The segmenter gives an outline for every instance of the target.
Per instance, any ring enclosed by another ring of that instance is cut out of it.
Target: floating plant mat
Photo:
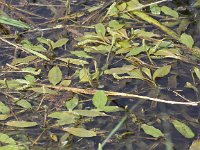
[[[122,1],[107,0],[97,1],[92,0],[76,1],[49,1],[45,0],[39,1],[17,1],[13,2],[6,0],[0,2],[1,6],[0,19],[1,66],[0,79],[0,115],[1,125],[0,140],[1,144],[0,149],[12,149],[16,150],[27,149],[47,149],[51,148],[60,149],[129,149],[186,149],[195,150],[199,145],[199,95],[200,71],[199,67],[200,51],[198,44],[199,37],[198,0],[189,5],[183,1],[170,1],[166,0],[156,1],[140,1],[136,0]]]

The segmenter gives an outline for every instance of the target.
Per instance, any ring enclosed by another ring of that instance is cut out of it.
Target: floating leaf
[[[53,49],[61,47],[67,43],[69,39],[65,38],[62,38],[60,39],[53,44],[52,43]]]
[[[194,46],[194,41],[191,35],[189,35],[185,33],[183,33],[180,38],[180,42],[186,45],[187,47],[192,48],[193,44]]]
[[[152,136],[156,138],[161,137],[165,136],[164,135],[160,130],[152,126],[146,124],[142,124],[141,127],[144,131],[145,133]]]
[[[127,3],[128,7],[127,5],[127,10],[130,11],[137,9],[143,5],[137,0],[130,0],[132,1],[128,1]]]
[[[174,10],[173,10],[170,8],[166,6],[162,6],[161,9],[162,12],[167,15],[171,16],[175,18],[178,18],[179,17],[178,13]]]
[[[85,128],[79,128],[69,127],[71,128],[66,127],[68,128],[63,128],[63,130],[68,132],[73,135],[80,137],[92,137],[96,136],[96,132],[84,129]]]
[[[22,107],[27,109],[31,109],[32,107],[32,105],[26,100],[22,99],[18,101],[17,102],[16,104]]]
[[[35,122],[21,121],[10,121],[6,123],[7,126],[18,127],[22,127],[23,128],[28,127],[32,127],[37,125],[37,123]]]
[[[7,106],[2,102],[0,102],[0,113],[5,114],[9,114],[10,112],[10,108]]]
[[[99,36],[103,36],[104,38],[106,31],[106,30],[103,24],[101,23],[99,23],[95,25],[95,28],[96,32]]]
[[[97,110],[73,110],[73,112],[79,115],[89,117],[105,116],[107,116],[105,113],[101,112],[100,112]]]
[[[163,77],[167,75],[170,71],[171,70],[171,66],[169,65],[165,66],[159,68],[154,72],[153,77],[154,82],[155,80],[155,79],[159,77]]]
[[[71,80],[63,80],[60,84],[60,85],[65,86],[69,86],[71,84]]]
[[[67,101],[66,100],[65,107],[67,107],[68,110],[71,111],[78,105],[78,102],[79,100],[77,96],[74,96],[73,98]]]
[[[58,66],[54,66],[49,72],[48,74],[48,78],[50,82],[54,85],[58,84],[62,79],[62,73],[59,67]]]
[[[184,137],[189,138],[193,138],[195,135],[191,129],[185,124],[177,120],[172,120],[172,123],[178,132],[182,134]]]
[[[97,90],[95,94],[92,99],[93,105],[98,108],[101,108],[105,106],[107,102],[107,96],[104,91],[100,90]]]
[[[142,73],[140,69],[135,69],[127,73],[130,75],[131,79],[132,78],[144,80],[145,78]]]
[[[16,141],[12,138],[11,138],[6,134],[0,133],[0,142],[10,144],[16,144]],[[0,147],[0,149],[1,149],[1,148]]]

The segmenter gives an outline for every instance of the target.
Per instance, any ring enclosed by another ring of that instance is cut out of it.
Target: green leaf
[[[122,111],[123,109],[117,106],[103,106],[105,107],[98,108],[98,110],[106,112],[113,112]]]
[[[95,94],[92,99],[93,105],[98,108],[101,108],[105,106],[107,102],[107,96],[103,90],[97,90]]]
[[[0,142],[10,144],[16,144],[16,141],[12,138],[11,138],[6,134],[0,133]]]
[[[16,104],[26,109],[31,109],[32,107],[32,105],[26,100],[22,99],[18,101],[17,102]]]
[[[165,136],[164,135],[160,130],[152,126],[146,124],[142,124],[141,127],[144,131],[145,133],[152,136],[156,138],[161,137]]]
[[[73,112],[81,116],[92,117],[103,116],[107,116],[105,113],[101,112],[100,112],[97,110],[73,110]]]
[[[69,39],[65,38],[62,38],[60,39],[53,44],[52,43],[53,49],[61,47],[67,43]]]
[[[131,11],[138,8],[142,6],[142,4],[137,0],[130,0],[132,1],[128,1],[127,3],[128,7],[127,5],[127,11]]]
[[[196,67],[194,67],[194,71],[199,80],[200,80],[200,69]]]
[[[17,58],[13,59],[12,64],[12,65],[21,64],[27,64],[32,61],[33,61],[37,58],[39,57],[36,56],[28,56],[24,58]]]
[[[120,24],[119,22],[115,20],[111,20],[109,23],[109,27],[115,30],[117,30],[121,29],[124,25],[125,24]]]
[[[59,119],[61,120],[67,118],[76,116],[78,116],[73,113],[74,112],[65,111],[57,111],[59,112],[54,112],[48,115],[48,117]]]
[[[180,38],[180,42],[186,45],[187,47],[192,48],[193,44],[194,46],[194,41],[191,35],[189,35],[185,33],[183,33]]]
[[[121,67],[108,69],[104,71],[104,74],[114,74],[112,73],[119,74],[124,74],[131,71],[136,68],[135,66],[131,65],[127,66],[125,66]]]
[[[106,30],[103,24],[101,23],[99,23],[95,25],[95,29],[98,36],[100,36],[104,37],[106,33]]]
[[[195,135],[191,129],[185,124],[177,120],[172,120],[172,123],[173,125],[179,133],[181,133],[184,137],[189,138],[193,138]]]
[[[58,66],[54,66],[49,72],[48,74],[48,78],[51,84],[52,83],[54,85],[58,84],[62,79],[62,73],[59,67]]]
[[[150,5],[150,9],[152,14],[159,15],[160,15],[161,9],[157,4],[153,4],[155,5]]]
[[[7,106],[2,102],[0,102],[0,113],[5,114],[9,114],[10,112],[10,108]]]
[[[155,80],[155,79],[159,77],[163,77],[167,75],[170,71],[171,70],[171,66],[169,65],[165,66],[159,68],[154,72],[153,77],[154,82]]]
[[[31,27],[29,25],[21,21],[20,21],[10,18],[4,16],[0,16],[0,23],[10,25],[16,27],[22,28],[24,29],[28,29]]]
[[[70,52],[78,57],[83,58],[92,58],[92,56],[90,56],[84,51],[72,51]]]
[[[6,146],[2,146],[1,145],[0,150],[24,150],[25,148],[21,146],[17,145],[4,145]]]
[[[190,147],[189,150],[199,150],[200,146],[200,139],[197,139],[196,141],[195,139]]]
[[[63,126],[63,125],[72,124],[76,122],[76,118],[73,116],[67,116],[69,117],[62,118],[62,119],[57,121],[57,124]]]
[[[89,69],[84,68],[80,70],[79,75],[80,82],[91,82],[90,73],[89,74]]]
[[[167,15],[171,16],[175,18],[178,18],[179,17],[178,13],[174,10],[173,10],[170,8],[166,6],[162,6],[161,9],[162,12]]]
[[[127,73],[130,75],[131,79],[132,78],[144,80],[145,78],[142,73],[140,69],[135,69]]]
[[[41,73],[41,69],[36,70],[38,69],[30,67],[29,67],[25,68],[22,68],[22,71],[28,73],[30,73],[34,75],[39,75]]]
[[[31,90],[38,93],[49,94],[53,94],[54,95],[58,94],[55,90],[51,90],[51,89],[44,87],[36,87],[34,88],[30,88],[27,90]]]
[[[6,123],[7,126],[18,127],[24,128],[27,127],[32,127],[37,125],[37,123],[35,122],[21,121],[10,121]]]
[[[88,62],[80,59],[66,58],[55,58],[57,59],[70,64],[79,65],[84,66],[82,65],[90,64]]]
[[[0,122],[1,120],[5,120],[9,117],[11,116],[7,114],[3,115],[5,114],[0,114]]]
[[[85,128],[79,128],[69,127],[71,128],[66,127],[68,128],[63,128],[63,130],[68,132],[73,135],[80,137],[92,137],[96,136],[96,132],[84,129]]]
[[[142,72],[143,72],[147,75],[149,79],[152,79],[151,70],[149,68],[144,67],[142,68]]]
[[[66,101],[65,106],[65,108],[66,106],[68,110],[71,111],[78,105],[78,100],[79,102],[78,96],[74,96],[73,98],[68,101]]]

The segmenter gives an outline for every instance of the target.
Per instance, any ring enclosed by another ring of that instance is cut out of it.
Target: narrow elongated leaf
[[[177,120],[172,120],[172,123],[173,125],[179,133],[181,133],[184,137],[189,138],[193,138],[195,135],[191,129],[185,124]]]
[[[164,135],[160,130],[152,126],[146,124],[142,124],[141,127],[144,131],[145,133],[152,136],[156,138],[161,137],[165,136]]]
[[[200,69],[196,67],[194,67],[194,71],[199,80],[200,80]]]
[[[8,126],[19,127],[23,128],[28,127],[32,127],[37,125],[37,123],[35,122],[21,121],[10,121],[5,124]]]
[[[9,144],[11,145],[0,146],[0,150],[24,150],[25,148],[21,146],[17,145],[15,145]]]
[[[36,87],[34,88],[30,88],[27,90],[31,90],[38,93],[49,94],[53,94],[54,95],[58,94],[55,90],[51,90],[51,89],[44,87]]]
[[[76,128],[73,127],[69,128],[63,128],[63,130],[68,132],[73,135],[80,137],[92,137],[96,136],[96,132],[84,129],[85,128]]]
[[[173,10],[169,7],[165,6],[162,6],[161,9],[162,12],[167,15],[171,16],[175,18],[178,18],[179,17],[178,13],[174,10]]]
[[[170,71],[171,70],[171,66],[170,65],[166,65],[168,66],[161,67],[154,72],[153,76],[153,80],[154,80],[158,77],[163,77],[167,75]]]
[[[91,117],[103,116],[107,116],[105,113],[101,112],[100,112],[97,110],[74,110],[72,111],[82,116]]]
[[[93,105],[98,108],[101,108],[105,106],[107,102],[107,96],[104,91],[100,90],[96,91],[96,92],[92,99]]]
[[[80,59],[66,58],[57,58],[57,59],[70,64],[79,65],[84,66],[82,65],[89,64],[88,62]]]
[[[0,133],[0,142],[10,144],[16,144],[16,141],[12,138],[11,138],[6,134]]]
[[[48,78],[50,82],[54,85],[58,84],[62,79],[62,73],[59,67],[58,66],[54,66],[49,72],[48,74]]]
[[[31,27],[29,25],[21,21],[20,21],[10,18],[4,16],[0,16],[0,23],[10,25],[16,27],[22,28],[24,29],[28,29]]]

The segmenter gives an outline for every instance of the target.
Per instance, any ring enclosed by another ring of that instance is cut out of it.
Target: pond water
[[[104,141],[117,125],[122,124],[107,142],[102,149],[131,150],[157,150],[188,149],[193,141],[197,139],[200,132],[200,127],[199,123],[200,111],[199,106],[175,105],[142,100],[137,98],[131,98],[115,96],[110,96],[108,104],[111,106],[117,106],[124,111],[110,112],[106,114],[109,116],[93,117],[85,117],[81,116],[77,122],[69,125],[59,126],[55,124],[56,120],[47,116],[53,112],[66,111],[66,101],[74,97],[74,92],[58,91],[59,95],[49,94],[43,94],[27,90],[21,90],[5,89],[2,85],[0,98],[2,102],[11,108],[11,115],[6,119],[1,121],[1,132],[7,134],[18,142],[27,149],[83,149],[98,149],[98,144]],[[1,1],[1,10],[12,18],[19,18],[27,23],[32,25],[34,29],[25,30],[3,25],[2,30],[8,30],[10,33],[6,35],[2,31],[0,36],[5,37],[9,35],[16,36],[13,38],[4,38],[11,42],[18,44],[25,39],[38,44],[37,37],[42,37],[56,41],[61,38],[68,38],[69,40],[65,46],[57,48],[52,52],[51,47],[46,45],[44,47],[48,49],[47,53],[52,53],[53,57],[51,61],[37,59],[29,64],[17,65],[13,65],[13,59],[26,57],[28,54],[16,49],[4,41],[0,41],[1,48],[0,57],[1,72],[0,77],[1,80],[19,79],[24,79],[25,73],[19,70],[25,66],[34,67],[42,70],[42,74],[36,75],[37,80],[39,84],[48,84],[48,72],[54,66],[59,66],[62,70],[64,79],[71,80],[71,87],[86,89],[88,88],[134,94],[173,101],[180,101],[185,102],[188,100],[199,102],[199,95],[200,83],[196,76],[191,75],[194,67],[198,67],[199,59],[191,56],[186,52],[183,54],[189,59],[190,63],[176,59],[151,59],[156,66],[171,65],[173,69],[169,74],[156,80],[157,87],[144,80],[139,80],[136,78],[117,79],[110,75],[101,74],[98,80],[84,83],[80,82],[76,71],[82,69],[82,66],[70,65],[69,66],[56,60],[57,57],[68,57],[77,58],[70,51],[82,51],[86,47],[77,45],[77,40],[87,32],[94,32],[94,25],[98,23],[105,16],[108,9],[115,1],[99,1],[95,0],[73,1],[68,1],[50,0],[32,0],[34,1],[20,0],[15,1],[9,0]],[[180,1],[176,0],[175,2],[166,2],[158,5],[165,5],[176,10],[181,9],[182,17],[189,18],[190,23],[180,32],[185,32],[191,35],[195,42],[195,46],[199,46],[198,21],[194,16],[198,16],[198,9],[191,7],[194,1]],[[89,63],[86,67],[89,68],[92,73],[96,72],[95,61],[99,70],[104,69],[108,54],[110,56],[108,62],[110,63],[109,67],[114,68],[130,64],[122,58],[126,54],[105,53],[91,53],[92,58],[86,59]],[[78,137],[63,131],[63,127],[74,127],[91,129],[97,132],[97,136],[84,138]],[[129,24],[126,28],[128,36],[131,32],[130,25],[140,29],[147,28],[160,34],[165,36],[162,32],[151,25],[141,21],[131,19],[125,21]],[[188,125],[195,135],[193,138],[187,138],[180,134],[172,124],[173,120],[178,120],[183,123]],[[94,108],[91,95],[79,94],[79,100],[78,109],[90,110]],[[18,128],[6,126],[6,122],[23,120],[37,122],[38,126],[29,128]],[[163,137],[152,137],[144,132],[141,127],[142,124],[149,124],[165,133]],[[32,109],[25,110],[24,108],[17,106],[13,98],[25,99],[32,104]],[[112,16],[103,20],[104,25],[108,25],[109,19],[115,19],[123,22],[122,18],[116,18]],[[144,62],[150,63],[145,53],[137,58],[139,58]],[[135,39],[130,44],[137,45],[141,45],[141,40]],[[171,19],[158,16],[155,16],[162,20]],[[142,2],[148,4],[155,2],[150,0],[148,3],[146,1]],[[194,85],[186,87],[186,83],[191,83]],[[175,30],[179,24],[170,28]],[[145,11],[149,12],[149,8],[145,8]],[[186,16],[188,12],[192,16]],[[147,40],[147,44],[152,42]],[[66,18],[61,18],[66,15]],[[96,43],[90,46],[95,46]],[[155,72],[155,69],[150,70]]]

